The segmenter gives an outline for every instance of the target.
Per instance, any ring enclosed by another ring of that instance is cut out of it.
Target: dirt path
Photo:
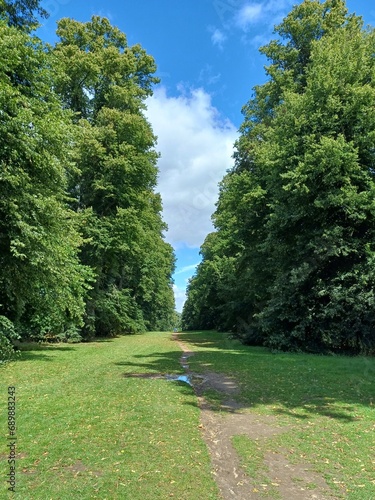
[[[195,354],[180,340],[177,333],[171,337],[179,346],[183,352],[180,362],[193,383],[201,413],[201,422],[202,436],[208,447],[211,457],[213,472],[223,500],[255,500],[273,497],[285,500],[334,500],[324,479],[304,464],[297,465],[289,463],[286,457],[286,453],[271,453],[265,456],[264,464],[267,471],[263,474],[266,478],[266,484],[259,484],[247,475],[241,466],[239,458],[232,444],[232,437],[238,435],[245,435],[254,440],[260,441],[286,431],[287,428],[278,426],[275,418],[264,416],[259,416],[249,413],[247,409],[233,398],[239,391],[235,380],[222,374],[210,372],[203,375],[194,373],[189,368],[188,359]],[[227,396],[221,406],[219,411],[213,409],[203,396],[205,389],[214,389]]]

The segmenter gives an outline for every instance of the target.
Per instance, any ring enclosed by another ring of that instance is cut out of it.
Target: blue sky
[[[267,62],[259,53],[258,48],[272,39],[273,26],[281,21],[294,5],[302,2],[294,0],[143,0],[137,2],[132,0],[46,0],[41,3],[51,14],[37,34],[44,40],[53,43],[55,39],[56,22],[63,17],[70,17],[85,22],[95,15],[106,17],[127,35],[129,45],[139,43],[156,61],[160,83],[147,103],[148,109],[146,114],[158,139],[157,150],[161,153],[158,190],[163,197],[164,219],[170,228],[165,238],[173,245],[178,261],[174,278],[177,310],[181,310],[185,295],[186,285],[200,259],[199,248],[205,237],[212,229],[211,218],[218,195],[218,183],[232,164],[233,143],[238,136],[238,129],[242,121],[241,108],[251,98],[253,86],[265,82],[264,66]],[[348,10],[362,16],[367,24],[375,25],[375,2],[371,0],[347,0]]]

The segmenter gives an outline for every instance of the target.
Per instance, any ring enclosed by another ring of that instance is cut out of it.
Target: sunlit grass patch
[[[253,492],[265,498],[271,498],[280,499],[281,497],[279,493],[271,481],[268,475],[269,471],[264,462],[264,453],[258,442],[250,439],[246,436],[239,435],[232,438],[232,444],[241,458],[242,463],[248,476],[250,477],[254,485]]]
[[[199,414],[195,393],[189,386],[168,381],[163,378],[126,377],[130,374],[152,374],[181,373],[179,362],[181,352],[167,334],[152,333],[86,344],[41,346],[28,346],[21,359],[1,369],[0,374],[4,402],[8,385],[17,386],[17,492],[13,498],[25,500],[46,499],[132,499],[147,500],[172,498],[195,499],[200,498],[217,499],[217,488],[211,475],[208,452],[201,438],[199,427]],[[6,454],[6,416],[4,404],[1,414],[4,459]],[[3,479],[7,472],[7,463],[2,459],[1,472]],[[0,497],[5,497],[7,485],[3,480]]]
[[[276,418],[276,425],[284,427],[285,431],[257,445],[262,455],[280,450],[286,450],[290,462],[311,464],[315,470],[323,476],[335,495],[352,500],[373,499],[375,489],[375,405],[375,358],[364,357],[326,356],[287,353],[273,354],[264,348],[245,346],[223,334],[215,332],[190,332],[181,334],[181,338],[198,354],[190,359],[190,367],[195,372],[214,371],[235,376],[241,390],[237,397],[245,410],[261,416]],[[249,459],[253,445],[249,439],[241,437],[239,450],[246,467],[252,469]]]

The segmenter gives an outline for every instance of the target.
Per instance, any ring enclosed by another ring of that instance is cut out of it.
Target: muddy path
[[[240,459],[232,444],[232,437],[238,435],[245,435],[251,439],[259,442],[290,429],[278,426],[276,418],[269,416],[261,416],[250,413],[248,408],[236,401],[235,396],[240,392],[235,379],[219,373],[212,372],[198,374],[191,371],[189,365],[189,358],[195,354],[185,343],[180,340],[178,334],[172,334],[172,340],[176,342],[182,351],[180,362],[193,386],[201,412],[201,426],[202,436],[210,453],[213,473],[223,499],[254,500],[269,498],[276,498],[284,500],[330,500],[334,499],[325,480],[305,464],[291,464],[287,458],[287,452],[269,453],[264,458],[266,481],[256,481],[247,475],[245,471],[241,466]],[[224,396],[220,408],[213,408],[204,397],[205,389],[213,389],[220,392]]]

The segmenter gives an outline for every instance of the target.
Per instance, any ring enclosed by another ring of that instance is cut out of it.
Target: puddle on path
[[[170,381],[176,381],[183,382],[188,384],[196,390],[198,385],[199,386],[204,382],[205,378],[204,376],[193,373],[190,372],[189,374],[181,375],[173,374],[175,375],[165,375],[165,378]]]
[[[149,373],[126,373],[123,377],[129,378],[152,379],[165,379],[163,380],[182,382],[187,384],[194,388],[197,383],[202,383],[204,377],[199,375],[193,374],[171,374]]]
[[[186,375],[166,375],[165,378],[170,381],[174,381],[183,382],[188,384],[191,386],[193,385],[191,381],[191,380],[190,376]]]
[[[201,410],[201,422],[202,436],[207,446],[211,456],[212,471],[221,493],[221,497],[225,500],[260,500],[272,493],[268,491],[262,491],[263,485],[251,478],[242,467],[240,459],[232,443],[233,436],[244,435],[256,442],[261,439],[268,439],[274,436],[287,431],[287,427],[281,427],[275,417],[248,413],[249,407],[235,400],[235,396],[240,392],[237,382],[233,377],[221,373],[205,372],[204,376],[191,372],[187,359],[195,354],[175,333],[172,337],[183,351],[179,362],[187,374],[167,376],[169,380],[177,380],[185,382],[192,386],[197,396],[198,404]],[[307,464],[290,464],[282,449],[278,454],[266,454],[265,459],[265,465],[269,470],[268,478],[271,485],[277,484],[277,497],[284,500],[335,500],[323,478],[312,470]],[[221,404],[221,411],[216,412],[204,397],[205,389],[213,389],[225,395],[229,398]],[[311,484],[315,486],[312,490]]]

